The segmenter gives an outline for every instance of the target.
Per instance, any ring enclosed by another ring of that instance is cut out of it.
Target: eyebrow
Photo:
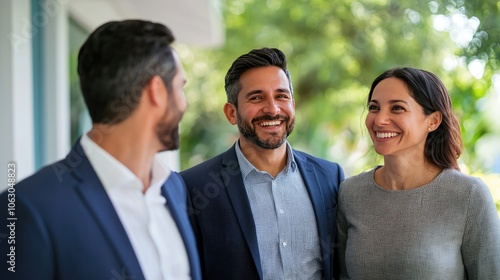
[[[262,90],[252,90],[252,91],[245,93],[244,97],[247,98],[250,96],[253,96],[251,95],[262,93]]]
[[[403,103],[409,105],[409,103],[407,101],[403,100],[393,99],[395,100],[389,100],[389,103],[393,104],[394,103]],[[378,104],[379,104],[378,100],[375,100],[373,99],[368,102],[373,103],[371,102]]]
[[[257,94],[259,94],[263,92],[261,89],[257,89],[246,93],[244,97],[247,98],[252,95]],[[289,89],[287,88],[279,88],[275,90],[275,92],[282,93],[286,93],[291,94]]]

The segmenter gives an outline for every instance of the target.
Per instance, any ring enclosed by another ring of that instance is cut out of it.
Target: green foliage
[[[190,106],[182,122],[181,141],[181,162],[184,169],[226,150],[237,138],[237,129],[229,125],[221,110],[226,100],[224,89],[224,75],[236,57],[254,48],[267,47],[276,47],[284,51],[288,58],[297,106],[297,126],[289,140],[294,147],[342,164],[348,174],[353,174],[377,164],[380,160],[370,149],[371,144],[364,125],[366,97],[372,80],[383,71],[396,66],[411,66],[425,69],[437,74],[449,89],[458,116],[463,126],[463,133],[466,152],[462,159],[465,164],[481,168],[480,161],[476,158],[474,145],[481,137],[490,133],[489,122],[475,104],[488,94],[492,76],[498,69],[500,33],[498,16],[500,7],[495,0],[475,1],[449,1],[433,2],[404,0],[398,1],[376,0],[357,1],[301,0],[291,1],[269,0],[223,1],[221,8],[224,16],[226,41],[220,48],[209,50],[190,48],[181,45],[177,47],[183,60],[188,81],[185,92]],[[439,14],[448,19],[454,14],[465,15],[466,20],[475,15],[481,23],[470,44],[461,48],[453,39],[452,30],[437,31],[433,26],[434,20]],[[474,78],[467,69],[467,63],[479,58],[485,62],[485,72],[481,79]]]

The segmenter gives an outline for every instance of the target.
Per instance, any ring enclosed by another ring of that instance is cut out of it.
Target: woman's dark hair
[[[453,111],[450,97],[447,90],[439,78],[432,73],[424,70],[407,67],[401,67],[388,70],[383,73],[373,81],[368,97],[368,104],[370,101],[375,87],[383,80],[392,77],[396,78],[404,82],[414,100],[422,107],[425,114],[429,115],[434,112],[439,111],[442,115],[442,121],[438,128],[428,134],[425,145],[424,152],[426,159],[441,168],[451,168],[459,170],[459,168],[457,160],[461,154],[462,150],[462,142],[459,123]]]
[[[174,37],[170,29],[162,24],[139,20],[110,21],[96,29],[88,38],[82,46],[78,55],[78,71],[81,89],[93,123],[114,124],[121,122],[129,116],[137,106],[144,88],[155,75],[161,77],[169,93],[171,92],[172,80],[177,71],[172,49],[170,45],[174,42]]]
[[[293,98],[293,91],[291,77],[287,67],[287,61],[283,52],[275,48],[262,48],[260,49],[253,49],[248,53],[242,55],[235,60],[229,69],[225,77],[225,88],[228,102],[238,107],[237,100],[239,91],[241,90],[241,85],[239,81],[241,75],[246,71],[254,68],[272,66],[276,66],[282,69],[285,73],[289,81],[290,91]]]

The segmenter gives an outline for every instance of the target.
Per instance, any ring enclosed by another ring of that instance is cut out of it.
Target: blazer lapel
[[[260,258],[257,240],[255,224],[253,218],[253,216],[248,198],[244,185],[235,150],[235,145],[223,155],[221,172],[229,176],[221,176],[224,181],[230,199],[244,236],[248,245],[256,267],[260,277],[262,280],[262,271],[260,263]],[[234,170],[238,170],[238,172],[234,172]]]
[[[84,152],[79,142],[71,151],[66,160],[69,166],[75,166],[74,159],[78,158],[82,160],[77,166],[72,169],[72,174],[79,183],[76,188],[82,199],[87,205],[89,210],[95,218],[98,225],[106,235],[108,242],[112,244],[123,267],[127,275],[136,277],[133,279],[144,279],[144,277],[137,258],[123,226],[121,223],[113,205]]]
[[[328,233],[327,218],[325,214],[325,205],[324,196],[321,189],[319,181],[315,171],[312,165],[308,163],[306,158],[305,158],[299,154],[294,152],[294,157],[296,161],[307,189],[313,206],[318,228],[318,232],[321,244],[322,255],[325,256],[331,254],[328,252],[330,243],[328,240]],[[323,262],[325,262],[325,267],[330,267],[327,263],[328,261],[323,258]],[[326,244],[327,246],[323,246]]]
[[[196,241],[191,226],[190,226],[186,208],[187,195],[185,191],[185,187],[178,174],[172,172],[165,184],[161,187],[162,194],[166,199],[169,210],[177,226],[185,245],[190,264],[190,270],[192,279],[201,279],[200,263],[198,253],[197,254]],[[186,198],[182,201],[178,201],[180,198]]]
[[[299,170],[300,171],[310,196],[314,209],[316,218],[318,222],[318,225],[320,236],[325,233],[326,233],[327,229],[326,227],[327,219],[324,213],[325,211],[325,206],[324,197],[322,193],[319,181],[312,165],[307,162],[307,160],[297,153],[294,153],[294,157],[296,160]]]

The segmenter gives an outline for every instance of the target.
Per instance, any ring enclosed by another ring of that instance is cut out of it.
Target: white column
[[[16,172],[18,181],[32,174],[35,168],[34,157],[33,89],[32,68],[32,23],[30,9],[30,0],[1,0],[0,5],[0,51],[0,127],[1,132],[0,143],[0,191],[7,189],[7,163],[12,162],[16,163]]]
[[[44,135],[45,153],[44,164],[52,163],[65,157],[70,148],[70,112],[69,59],[69,37],[68,33],[69,25],[68,15],[66,7],[68,0],[45,0],[39,15],[33,15],[34,18],[39,17],[41,22],[45,24],[43,29],[44,35],[43,58],[44,72],[43,70],[44,90]]]

